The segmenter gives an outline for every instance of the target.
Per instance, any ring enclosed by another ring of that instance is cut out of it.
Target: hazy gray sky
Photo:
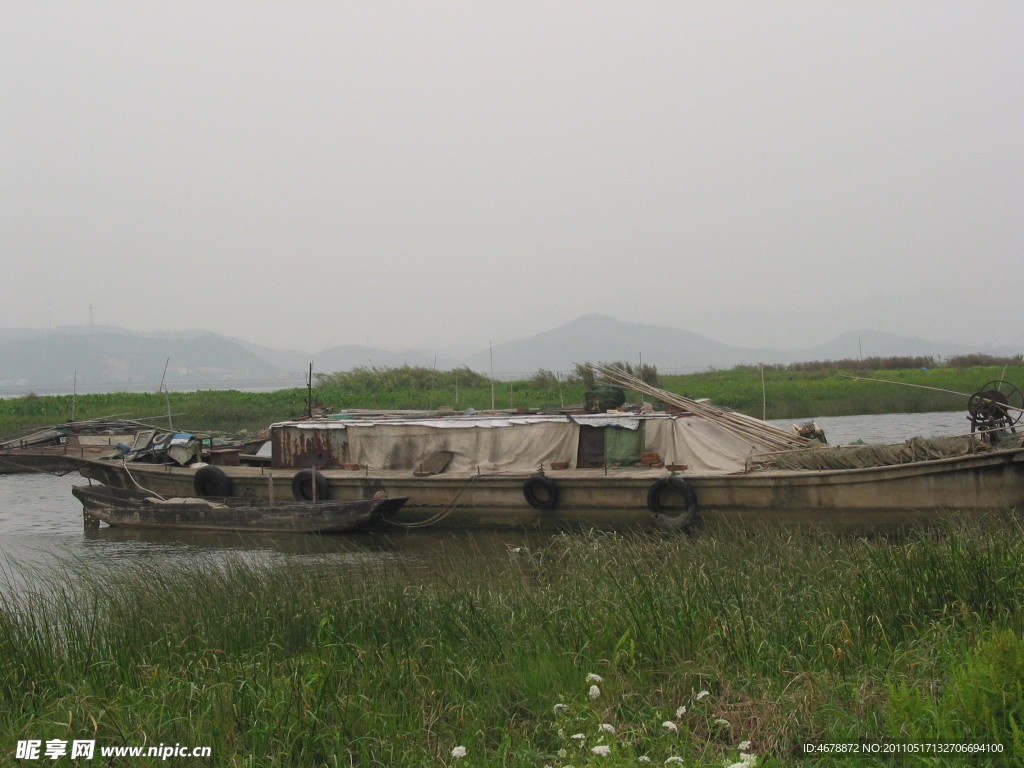
[[[0,27],[2,182],[0,327],[48,327],[94,322],[143,330],[201,328],[282,348],[319,349],[340,344],[474,350],[555,327],[588,312],[687,329],[733,345],[786,347],[812,346],[846,330],[870,329],[981,343],[1024,343],[1024,2],[846,1],[531,0],[262,2],[252,0],[121,2],[3,0]]]

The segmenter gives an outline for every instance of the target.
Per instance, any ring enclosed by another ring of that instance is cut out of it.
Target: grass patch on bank
[[[846,371],[769,369],[764,371],[764,381],[757,370],[741,368],[680,376],[663,376],[661,387],[694,397],[711,397],[713,402],[759,418],[776,419],[810,417],[966,410],[967,398],[949,392],[972,395],[990,381],[1003,379],[1024,390],[1024,366],[977,366],[967,368],[952,368]]]
[[[991,380],[1004,379],[1024,390],[1024,366],[977,366],[968,368],[950,368],[859,371],[767,369],[763,372],[748,368],[660,377],[659,387],[694,398],[711,398],[712,402],[760,418],[777,419],[868,414],[966,410],[967,398],[935,390],[940,389],[971,395]],[[193,432],[258,433],[274,422],[297,418],[306,413],[308,392],[302,388],[270,392],[243,392],[228,390],[165,393],[120,393],[87,395],[27,396],[0,400],[0,434],[7,435],[67,421],[110,417],[131,418]],[[382,369],[365,375],[341,377],[333,384],[328,376],[314,388],[314,399],[338,410],[353,408],[402,409],[473,408],[479,411],[495,408],[557,408],[584,403],[586,388],[578,381],[552,385],[551,376],[513,382],[494,382],[468,372],[451,371],[424,378],[421,369]],[[864,378],[891,380],[898,384],[871,383]]]
[[[804,743],[960,742],[1002,745],[1002,754],[974,756],[972,764],[1022,765],[1024,700],[1024,541],[1021,516],[1008,513],[896,536],[853,537],[808,530],[712,527],[694,535],[560,535],[497,558],[468,558],[454,547],[428,572],[381,561],[309,560],[260,565],[244,558],[185,562],[66,563],[30,574],[31,593],[17,588],[18,567],[8,563],[0,605],[0,728],[8,754],[21,739],[96,739],[98,745],[186,744],[211,746],[213,757],[179,764],[290,766],[620,766],[652,763],[718,767],[735,763],[830,765],[836,755],[805,755]],[[906,754],[844,758],[844,766],[902,764]],[[920,756],[919,765],[961,765],[962,756]]]

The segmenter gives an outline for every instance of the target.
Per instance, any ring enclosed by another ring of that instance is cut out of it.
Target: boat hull
[[[685,481],[695,495],[697,519],[826,523],[853,527],[927,519],[941,512],[971,513],[1024,506],[1024,448],[951,458],[861,469],[752,471],[736,473],[671,473],[663,469],[609,469],[549,471],[546,476],[558,487],[557,503],[550,509],[537,509],[524,492],[530,473],[448,474],[416,477],[412,473],[324,470],[328,499],[339,500],[371,497],[377,493],[410,498],[392,521],[400,525],[431,524],[464,527],[508,527],[626,529],[659,527],[659,519],[650,509],[649,495],[655,483],[671,476]],[[123,464],[107,461],[90,461],[80,468],[82,474],[107,485],[125,488],[142,487],[161,494],[192,495],[195,469],[170,465]],[[234,495],[265,500],[291,498],[295,470],[239,466],[221,468],[231,477]]]
[[[31,473],[35,472],[56,473],[74,470],[79,464],[78,459],[63,452],[48,452],[44,450],[15,450],[11,451],[0,451],[0,475]]]
[[[374,498],[345,501],[294,502],[273,504],[252,498],[186,498],[163,501],[149,493],[102,486],[75,486],[71,492],[83,503],[83,511],[86,516],[116,527],[264,532],[337,533],[366,527],[392,516],[405,503],[405,498]]]

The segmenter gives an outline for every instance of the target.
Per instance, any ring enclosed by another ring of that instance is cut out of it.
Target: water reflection
[[[122,552],[157,550],[168,553],[181,553],[195,550],[262,551],[268,554],[299,555],[349,554],[362,551],[392,551],[396,549],[389,540],[364,533],[347,534],[343,537],[277,533],[250,533],[219,531],[162,530],[101,527],[101,529],[83,531],[83,545],[98,550],[110,549]]]
[[[536,543],[549,535],[523,531],[486,531],[377,529],[371,532],[356,532],[339,535],[323,535],[272,533],[238,533],[211,531],[169,531],[102,527],[82,532],[80,551],[85,554],[116,558],[159,555],[177,557],[216,553],[226,556],[242,554],[271,561],[279,559],[332,559],[340,563],[379,562],[393,560],[430,562],[454,553],[471,553],[476,557],[502,557],[512,548]]]
[[[84,528],[81,505],[71,494],[71,487],[87,482],[76,475],[58,477],[42,474],[0,476],[0,570],[21,571],[59,566],[70,559],[86,565],[124,561],[137,565],[152,562],[243,559],[251,563],[327,561],[341,567],[371,564],[407,570],[412,578],[437,569],[457,556],[504,561],[510,549],[538,544],[550,535],[523,531],[469,531],[438,529],[407,529],[396,526],[383,526],[373,531],[330,535],[134,529],[102,526],[98,529]]]

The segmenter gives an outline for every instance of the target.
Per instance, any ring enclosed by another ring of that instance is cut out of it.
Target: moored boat
[[[220,498],[182,497],[163,498],[151,492],[92,485],[72,487],[72,494],[83,503],[83,512],[89,518],[117,527],[208,530],[254,532],[334,533],[363,528],[393,516],[407,500],[403,497],[393,498],[384,497],[338,501],[280,501],[274,503],[250,497],[224,497]]]
[[[142,436],[151,441],[155,435],[170,432],[135,421],[118,419],[97,419],[85,421],[71,421],[28,431],[24,434],[0,440],[0,475],[29,472],[57,472],[73,470],[81,458],[98,458],[115,455],[129,449]]]
[[[611,413],[374,414],[342,411],[327,418],[277,423],[271,427],[271,461],[261,466],[212,466],[89,461],[81,473],[109,485],[150,488],[160,493],[340,499],[369,497],[378,492],[410,498],[394,522],[475,527],[520,526],[543,528],[685,528],[702,519],[823,523],[853,528],[926,519],[946,510],[969,514],[999,508],[1024,507],[1024,449],[1019,436],[1007,429],[1008,441],[995,445],[975,434],[944,441],[912,441],[873,452],[857,447],[817,447],[805,438],[740,414],[684,401],[672,412],[652,412],[647,408]]]

